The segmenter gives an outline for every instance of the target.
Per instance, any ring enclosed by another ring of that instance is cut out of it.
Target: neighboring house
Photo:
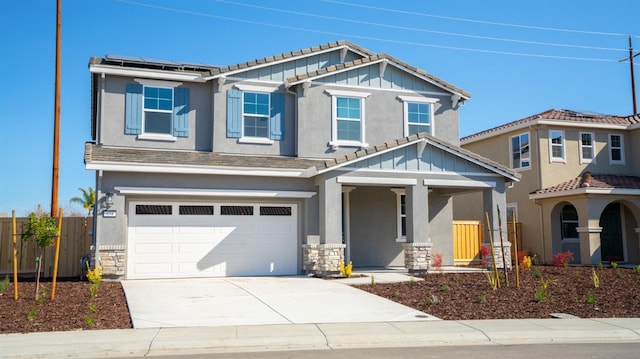
[[[452,196],[474,190],[484,195],[483,208],[490,211],[494,223],[498,219],[492,208],[505,204],[505,188],[519,177],[513,170],[459,148],[458,107],[470,94],[389,55],[377,54],[349,42],[341,41],[224,67],[189,64],[122,56],[91,58],[89,65],[92,82],[92,142],[86,144],[85,168],[96,171],[96,204],[93,259],[101,262],[108,277],[140,278],[313,274],[323,275],[337,271],[339,260],[352,260],[356,267],[405,267],[412,271],[427,270],[431,251],[443,254],[445,264],[453,264]]]
[[[492,159],[521,173],[522,179],[507,190],[507,204],[510,220],[512,211],[517,213],[517,221],[522,223],[522,238],[524,250],[536,253],[542,262],[551,263],[555,254],[567,251],[573,252],[575,263],[597,264],[603,261],[611,261],[640,263],[640,155],[640,116],[616,116],[561,110],[548,111],[468,136],[461,139],[461,147]],[[481,216],[457,205],[455,214],[457,218]],[[473,202],[473,195],[454,199],[458,201]]]

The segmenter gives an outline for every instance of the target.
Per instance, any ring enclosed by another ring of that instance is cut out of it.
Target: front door
[[[601,216],[599,225],[602,227],[601,238],[601,256],[603,261],[623,261],[624,257],[622,236],[621,215],[620,203],[611,203],[606,207]]]

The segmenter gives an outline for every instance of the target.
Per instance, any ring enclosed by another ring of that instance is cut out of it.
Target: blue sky
[[[94,186],[94,173],[83,168],[84,142],[90,140],[90,78],[87,66],[90,57],[117,54],[217,65],[227,65],[344,39],[376,52],[386,53],[445,80],[471,93],[472,97],[461,110],[460,127],[463,136],[553,108],[625,115],[632,113],[629,65],[617,61],[628,56],[628,35],[634,35],[635,47],[640,50],[639,0],[524,0],[520,1],[476,0],[439,1],[288,0],[259,1],[173,0],[62,0],[62,65],[59,205],[70,211],[83,212],[69,203],[69,199],[80,194],[78,187]],[[2,106],[0,140],[2,171],[0,178],[0,213],[24,215],[39,205],[50,209],[52,168],[55,34],[55,0],[23,0],[4,2],[0,26],[3,42],[0,58],[0,97]]]

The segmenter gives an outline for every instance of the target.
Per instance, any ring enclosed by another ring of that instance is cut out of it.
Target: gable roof
[[[390,63],[397,67],[434,85],[445,90],[459,95],[465,99],[469,99],[471,94],[453,85],[418,68],[401,61],[394,57],[387,54],[375,54],[370,56],[352,61],[330,66],[311,72],[305,74],[301,74],[287,79],[288,85],[293,85],[331,75],[356,68],[384,62]]]
[[[582,176],[579,176],[553,186],[534,191],[529,194],[529,199],[535,199],[555,197],[578,194],[584,194],[588,193],[595,194],[606,194],[614,192],[622,192],[630,195],[634,190],[638,190],[636,194],[640,195],[640,177],[636,176],[603,174],[592,174],[592,178],[588,186],[582,186]]]
[[[232,73],[239,72],[257,67],[258,66],[267,66],[279,62],[299,57],[308,56],[323,52],[340,48],[345,48],[364,57],[371,56],[375,54],[374,52],[345,40],[341,40],[321,45],[311,47],[303,49],[287,52],[276,55],[264,57],[249,61],[231,65],[217,67],[211,71],[211,76],[206,79],[211,79]]]
[[[329,160],[324,161],[324,163],[316,167],[319,173],[324,172],[349,165],[356,162],[399,148],[417,144],[421,142],[432,145],[461,158],[472,162],[491,171],[506,177],[512,181],[519,181],[521,175],[513,170],[499,163],[457,146],[453,145],[426,133],[420,133],[388,142],[383,144],[371,147]]]
[[[521,129],[538,124],[542,124],[588,128],[609,128],[626,129],[630,126],[640,124],[640,115],[621,116],[566,110],[551,109],[541,113],[517,120],[486,130],[461,138],[461,144],[464,145],[505,133]]]

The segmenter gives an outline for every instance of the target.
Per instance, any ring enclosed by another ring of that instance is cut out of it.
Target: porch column
[[[354,190],[357,187],[349,186],[342,186],[343,216],[343,237],[345,248],[345,265],[351,260],[350,251],[350,214],[350,192]]]
[[[305,268],[306,271],[312,272],[317,276],[325,276],[339,272],[339,262],[344,260],[344,252],[345,246],[342,242],[342,189],[335,177],[319,179],[318,184],[319,189],[318,193],[319,199],[319,244],[311,244],[303,245],[303,255],[307,255],[314,257],[315,261],[312,266]]]
[[[483,191],[483,203],[484,211],[488,214],[491,228],[491,236],[486,239],[493,238],[494,256],[496,260],[496,267],[503,268],[505,262],[507,269],[512,269],[511,252],[511,245],[508,238],[507,218],[505,184],[504,182],[497,182],[495,188],[487,189]],[[500,214],[498,217],[498,207]],[[482,218],[486,220],[486,215]],[[500,229],[500,224],[502,225]]]
[[[601,253],[601,241],[600,234],[602,231],[602,227],[579,227],[575,229],[579,233],[580,243],[580,248],[581,264],[586,265],[593,265],[602,262]]]
[[[403,244],[405,260],[405,266],[409,272],[424,272],[431,268],[430,262],[431,258],[431,250],[432,244],[429,238],[429,222],[428,187],[419,184],[414,186],[406,186],[406,193],[405,202],[406,210],[407,242]]]

